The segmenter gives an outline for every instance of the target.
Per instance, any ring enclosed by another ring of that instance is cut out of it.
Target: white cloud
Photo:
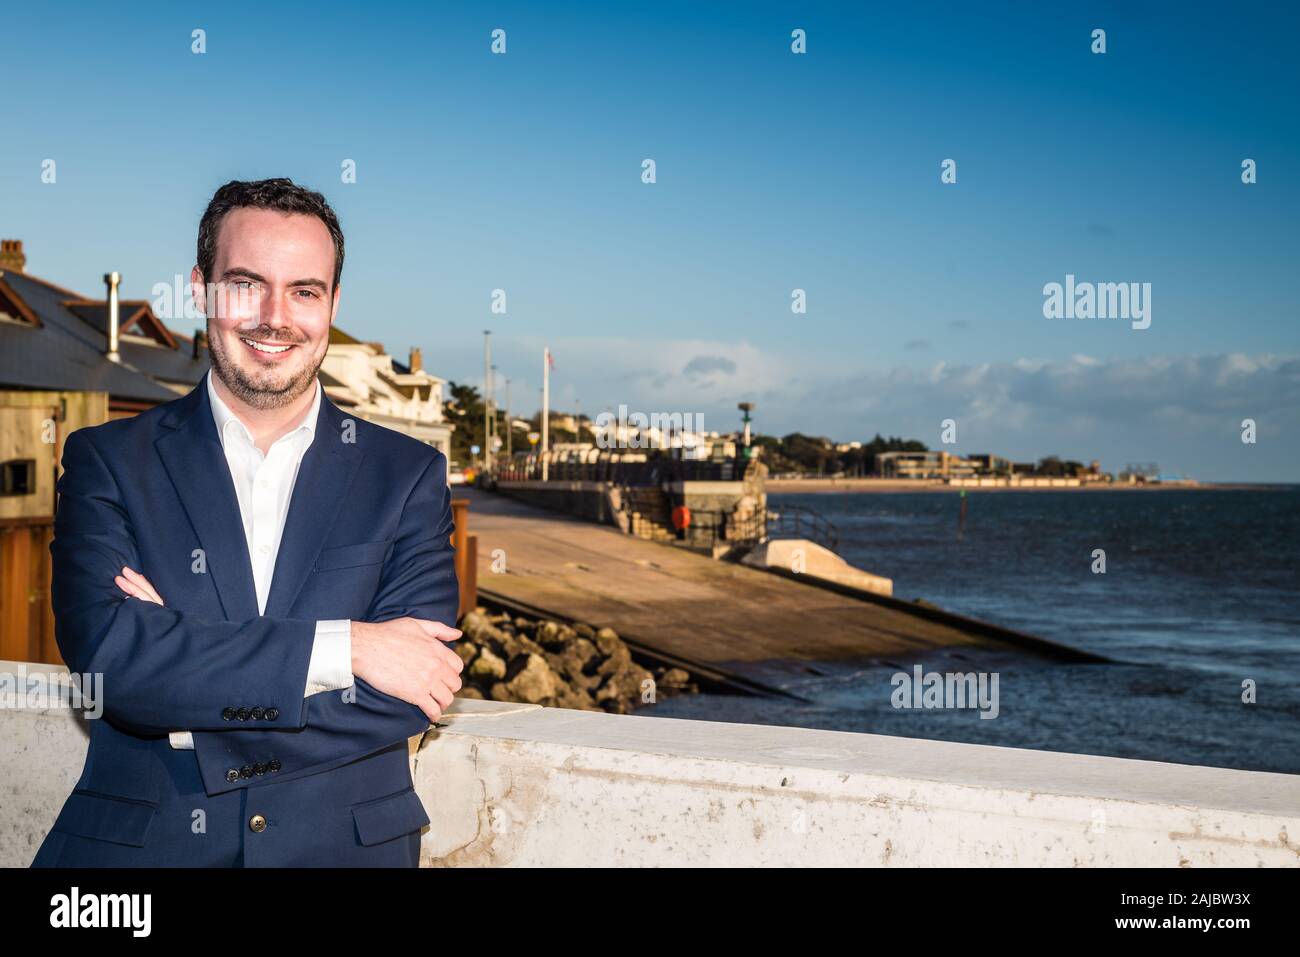
[[[942,419],[958,420],[958,452],[993,451],[1023,460],[1054,453],[1081,459],[1099,458],[1112,470],[1130,461],[1159,461],[1166,469],[1212,479],[1300,482],[1300,357],[1239,354],[1105,358],[1081,354],[1057,361],[1026,357],[998,363],[935,362],[925,366],[875,367],[863,356],[861,372],[840,375],[802,354],[772,355],[745,341],[586,338],[553,341],[558,380],[576,380],[585,412],[624,404],[638,410],[704,413],[708,428],[726,430],[738,425],[737,401],[755,401],[758,430],[778,434],[798,431],[845,440],[869,438],[877,432],[914,437],[937,447]],[[1259,423],[1259,442],[1253,447],[1240,443],[1240,421],[1252,417]],[[839,369],[855,361],[854,356],[839,356]]]

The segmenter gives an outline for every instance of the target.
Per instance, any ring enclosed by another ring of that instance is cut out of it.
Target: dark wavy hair
[[[257,181],[230,181],[219,188],[212,197],[200,221],[197,245],[197,264],[206,282],[214,281],[212,273],[219,227],[226,214],[238,208],[252,208],[315,215],[325,224],[333,240],[335,255],[333,291],[337,291],[344,260],[344,237],[336,215],[322,194],[297,185],[287,178],[275,178]]]

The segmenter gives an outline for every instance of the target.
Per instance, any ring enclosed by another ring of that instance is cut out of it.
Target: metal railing
[[[576,481],[611,482],[626,486],[656,486],[671,481],[741,481],[747,463],[735,460],[714,461],[680,460],[663,457],[640,461],[628,461],[605,459],[590,461],[551,460],[547,466],[548,481]],[[495,470],[495,478],[499,481],[541,481],[543,464],[532,455],[525,459],[517,457],[514,462],[500,462]]]
[[[839,542],[838,531],[834,525],[813,509],[803,506],[786,504],[775,510],[770,508],[766,511],[766,525],[768,538],[793,538],[808,539],[832,551],[837,551]]]
[[[832,551],[838,550],[839,538],[837,528],[812,508],[786,505],[778,509],[757,510],[740,517],[734,512],[715,510],[691,510],[691,522],[685,537],[695,547],[711,548],[715,544],[724,542],[736,545],[756,545],[766,540],[796,538],[809,540]]]

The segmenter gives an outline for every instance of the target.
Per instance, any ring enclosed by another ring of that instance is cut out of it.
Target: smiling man
[[[135,417],[75,432],[66,440],[54,536],[52,594],[59,648],[71,671],[102,674],[103,719],[91,721],[89,750],[81,776],[32,866],[416,866],[427,813],[412,788],[407,740],[427,730],[460,688],[461,661],[453,650],[458,591],[449,539],[452,523],[444,455],[413,439],[345,415],[325,395],[317,377],[339,304],[345,241],[336,216],[322,196],[283,179],[228,183],[215,193],[200,223],[192,294],[206,316],[212,370],[189,395]]]

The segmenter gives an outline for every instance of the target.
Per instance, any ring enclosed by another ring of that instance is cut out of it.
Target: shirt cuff
[[[172,748],[177,749],[194,750],[194,743],[192,733],[188,731],[176,731],[174,732],[169,732],[169,741]]]
[[[351,667],[351,620],[325,620],[317,622],[312,652],[310,657],[304,698],[325,691],[347,688],[355,682]]]

